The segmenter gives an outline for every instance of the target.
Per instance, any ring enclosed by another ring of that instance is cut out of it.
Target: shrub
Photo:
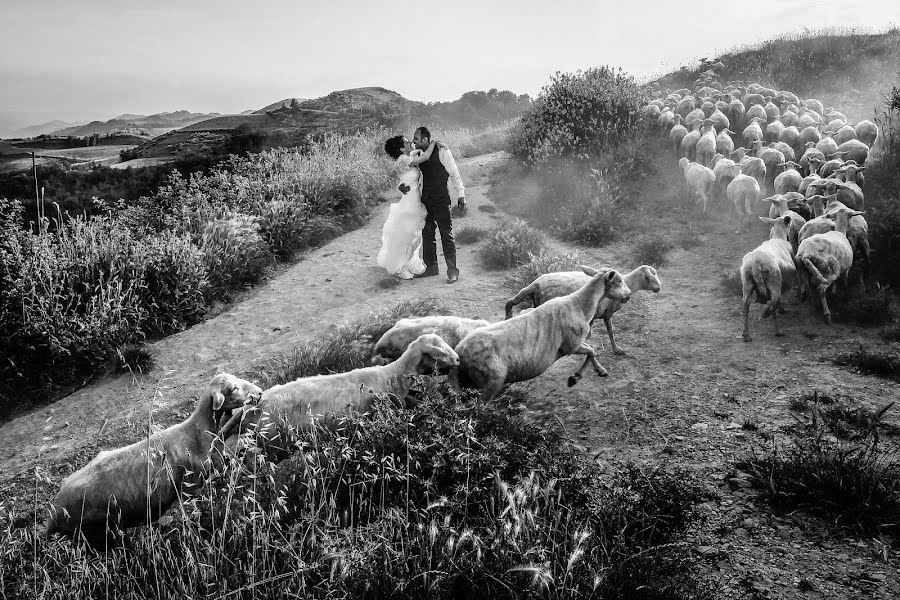
[[[511,290],[516,292],[530,284],[540,276],[549,272],[572,271],[579,270],[579,266],[583,264],[577,252],[567,253],[562,254],[552,250],[542,250],[536,254],[530,254],[528,261],[520,264],[513,273],[508,276],[506,281]]]
[[[540,232],[532,228],[519,218],[512,221],[499,223],[491,229],[485,242],[479,249],[479,256],[483,265],[489,269],[501,269],[514,267],[523,262],[529,260],[529,255],[541,252],[546,246],[546,240]]]
[[[222,218],[207,222],[203,227],[200,247],[208,269],[210,293],[215,297],[225,297],[249,283],[253,283],[261,277],[263,271],[270,263],[271,256],[258,228],[258,218],[240,213],[230,213]]]
[[[900,354],[886,350],[866,347],[861,344],[857,351],[838,353],[832,360],[836,365],[853,367],[864,373],[869,373],[889,378],[900,379]]]
[[[454,235],[455,241],[461,244],[473,244],[479,242],[484,236],[486,232],[482,228],[467,225],[460,228]]]
[[[739,269],[726,269],[728,270],[723,270],[720,276],[720,284],[725,294],[729,296],[743,296],[743,285]]]
[[[141,302],[148,309],[141,328],[148,333],[167,333],[180,330],[199,321],[205,312],[206,308],[204,297],[208,284],[207,276],[208,272],[203,253],[193,244],[188,236],[167,232],[147,236],[141,243],[140,260],[144,266],[142,275],[143,285]]]
[[[666,265],[668,253],[672,250],[673,246],[671,242],[666,238],[655,235],[646,235],[638,239],[633,249],[633,254],[641,264],[656,266]]]
[[[815,433],[792,438],[788,444],[779,445],[774,443],[771,449],[761,454],[756,451],[739,465],[754,474],[753,485],[764,490],[766,498],[779,510],[792,510],[798,508],[827,517],[842,525],[858,527],[866,531],[895,530],[900,516],[900,464],[896,448],[887,448],[871,431],[860,441],[849,443],[839,441],[830,435],[826,425],[820,423]]]
[[[862,292],[854,292],[836,297],[833,306],[834,318],[836,322],[849,322],[861,325],[882,325],[894,321],[894,315],[891,304],[892,300],[890,287],[877,286]]]
[[[639,121],[642,95],[632,77],[606,66],[572,74],[559,72],[551,78],[551,83],[543,88],[539,96],[513,127],[509,137],[509,150],[517,158],[531,165],[544,163],[555,157],[567,157],[607,150],[625,140]]]

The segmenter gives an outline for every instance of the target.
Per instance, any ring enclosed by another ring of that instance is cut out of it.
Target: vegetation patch
[[[833,357],[832,361],[835,365],[850,367],[867,374],[873,374],[892,379],[900,379],[900,354],[886,349],[870,348],[861,344],[857,350],[849,352],[842,352]]]
[[[895,317],[892,305],[892,296],[891,289],[885,286],[876,286],[865,291],[855,291],[845,295],[837,295],[831,305],[835,322],[844,322],[867,326],[883,325],[894,321]]]
[[[740,273],[738,269],[726,269],[728,270],[723,270],[720,276],[720,285],[724,293],[729,296],[736,296],[741,297],[743,294],[743,285]]]
[[[773,442],[769,449],[755,451],[737,466],[754,474],[753,485],[764,491],[764,497],[779,511],[803,510],[820,515],[840,525],[857,528],[867,532],[896,532],[900,516],[900,449],[897,444],[880,439],[875,425],[888,409],[889,405],[873,414],[864,434],[854,437],[852,441],[842,441],[842,429],[833,430],[833,424],[845,421],[818,418],[803,429],[793,431],[786,442]]]
[[[667,238],[656,235],[646,235],[639,238],[634,245],[632,250],[633,254],[640,263],[658,267],[664,265],[668,262],[668,253],[675,247]]]
[[[482,240],[486,234],[485,230],[476,226],[466,225],[457,230],[454,235],[456,242],[463,244],[473,244]]]
[[[543,234],[520,219],[516,219],[499,223],[490,230],[484,242],[479,249],[479,257],[483,265],[489,269],[504,269],[514,267],[529,260],[529,256],[540,252],[545,249],[547,242]]]

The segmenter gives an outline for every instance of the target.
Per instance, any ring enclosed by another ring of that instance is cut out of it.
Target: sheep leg
[[[506,302],[505,309],[505,319],[510,319],[513,315],[513,308],[527,299],[532,298],[534,290],[532,284],[524,288],[517,294]],[[537,306],[536,302],[533,306]]]
[[[611,345],[613,353],[619,355],[625,355],[626,351],[620,347],[616,345],[611,325],[611,318],[605,316],[603,319],[607,330]]]
[[[486,385],[482,390],[480,398],[480,402],[489,402],[501,392],[504,385],[504,380],[493,380]]]
[[[771,315],[773,322],[776,337],[781,337],[785,334],[780,328],[778,322],[777,316],[778,308],[780,300],[774,300],[774,299],[770,301],[770,307]]]
[[[818,285],[818,293],[822,306],[824,319],[827,324],[831,324],[831,314],[827,303],[826,296],[826,292],[829,286],[827,285]]]
[[[569,377],[567,384],[569,388],[578,383],[582,377],[584,371],[590,363],[593,365],[595,371],[599,377],[604,377],[608,376],[608,372],[599,362],[596,357],[596,354],[593,348],[584,341],[580,346],[574,350],[571,354],[583,354],[587,356],[584,362],[575,374]]]
[[[743,298],[743,307],[744,327],[742,336],[744,341],[748,342],[752,341],[749,331],[749,308],[755,299],[755,290],[747,290],[745,287]]]

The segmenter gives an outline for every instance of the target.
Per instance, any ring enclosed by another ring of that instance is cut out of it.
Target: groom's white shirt
[[[439,159],[448,173],[448,183],[450,183],[456,192],[456,198],[465,197],[465,189],[454,158],[448,147],[439,148]],[[420,177],[419,184],[420,198],[422,190],[424,177]]]

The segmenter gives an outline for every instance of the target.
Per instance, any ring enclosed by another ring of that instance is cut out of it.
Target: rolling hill
[[[116,132],[138,133],[142,131],[152,135],[158,135],[215,117],[221,116],[220,113],[194,113],[184,110],[160,113],[147,116],[126,114],[107,121],[95,121],[79,126],[63,128],[52,132],[54,135],[83,137],[95,134],[105,134]]]

